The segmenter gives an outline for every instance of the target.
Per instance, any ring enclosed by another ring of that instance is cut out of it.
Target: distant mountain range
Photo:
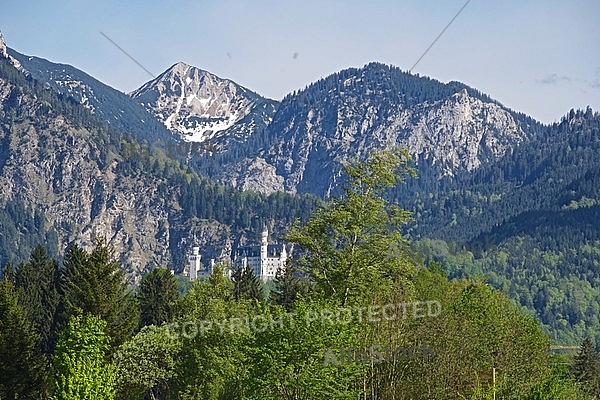
[[[231,81],[182,63],[177,63],[159,76],[126,96],[71,66],[52,63],[36,57],[25,56],[9,49],[8,53],[35,79],[47,83],[58,92],[75,100],[112,126],[129,132],[134,138],[151,141],[165,138],[167,128],[175,140],[198,142],[210,141],[218,145],[222,153],[216,161],[224,166],[214,171],[198,166],[199,171],[220,182],[265,193],[279,191],[309,193],[328,196],[334,188],[342,164],[350,158],[362,158],[372,150],[399,144],[406,146],[413,157],[434,167],[438,176],[453,176],[461,171],[473,171],[483,163],[500,159],[509,149],[529,140],[542,128],[536,121],[508,109],[478,91],[458,82],[443,83],[427,78],[411,75],[396,68],[376,63],[357,69],[344,70],[312,84],[305,89],[287,96],[280,102],[265,98]]]
[[[414,238],[471,241],[488,236],[495,239],[499,249],[488,258],[440,260],[451,276],[482,275],[535,313],[557,340],[565,343],[600,326],[591,316],[600,298],[600,223],[600,115],[590,109],[569,111],[560,123],[544,125],[459,82],[444,83],[379,63],[339,71],[277,101],[200,69],[179,62],[127,96],[73,67],[22,54],[8,48],[0,35],[0,268],[9,260],[22,261],[36,242],[44,243],[58,256],[74,241],[89,245],[94,235],[106,236],[116,249],[131,280],[136,282],[144,271],[159,265],[181,270],[195,236],[202,249],[203,261],[229,257],[234,247],[251,240],[264,222],[278,235],[297,217],[306,218],[315,206],[316,198],[339,194],[343,165],[351,159],[363,159],[374,150],[401,145],[407,147],[419,176],[396,189],[389,195],[413,213],[415,219],[406,230]],[[168,151],[185,142],[209,143],[218,150],[197,154]],[[576,311],[574,298],[586,304],[583,311]],[[556,298],[555,288],[565,291],[564,297]]]

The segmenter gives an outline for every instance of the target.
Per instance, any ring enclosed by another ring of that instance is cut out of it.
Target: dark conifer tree
[[[575,362],[573,368],[573,372],[576,379],[579,383],[583,384],[586,389],[596,398],[600,395],[600,356],[596,350],[592,341],[590,338],[586,338],[582,343],[579,351],[575,358]]]
[[[274,282],[275,289],[271,293],[271,298],[273,302],[284,307],[287,311],[291,311],[294,303],[301,295],[308,293],[310,287],[307,281],[297,277],[291,263],[290,263],[284,268],[278,268]]]
[[[151,325],[159,326],[163,323],[171,321],[178,296],[177,287],[177,283],[172,273],[165,269],[157,268],[145,275],[142,279],[136,296],[140,307],[140,327]]]
[[[107,333],[111,338],[111,346],[118,346],[130,337],[137,326],[139,321],[139,315],[133,294],[128,289],[124,281],[122,272],[110,246],[106,244],[103,239],[97,238],[95,247],[90,254],[76,245],[72,246],[65,255],[63,280],[62,285],[67,313],[71,316],[88,313],[107,322]]]
[[[245,268],[238,268],[232,276],[234,284],[234,296],[235,300],[249,300],[254,299],[259,301],[263,301],[263,293],[258,279],[254,274],[249,266]]]
[[[26,312],[40,338],[41,350],[46,355],[51,355],[58,333],[55,329],[58,329],[57,313],[60,300],[59,289],[59,271],[57,262],[48,258],[45,248],[39,244],[32,253],[29,262],[20,265],[16,272],[15,278],[16,286],[19,292],[19,302]]]
[[[42,355],[39,348],[39,338],[32,323],[28,320],[27,313],[18,303],[18,296],[12,282],[4,278],[0,283],[0,399],[30,399],[43,398],[42,394],[45,384],[45,359]]]

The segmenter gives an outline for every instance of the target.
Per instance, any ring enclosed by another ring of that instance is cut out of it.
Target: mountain
[[[178,62],[162,74],[133,92],[129,95],[153,113],[166,127],[186,141],[199,142],[210,140],[215,143],[219,143],[223,148],[227,148],[230,141],[244,142],[257,131],[264,130],[271,121],[278,105],[276,101],[267,99],[229,80],[220,78],[204,70]]]
[[[547,127],[542,135],[538,135],[532,140],[516,147],[495,162],[483,165],[474,172],[457,175],[445,190],[433,193],[429,200],[423,199],[419,211],[424,236],[435,232],[442,235],[452,235],[461,239],[467,239],[492,231],[500,231],[503,224],[511,220],[519,220],[520,216],[540,211],[561,212],[595,205],[594,201],[600,200],[600,138],[600,115],[589,109],[571,112],[560,122]],[[525,223],[521,218],[519,231],[512,229],[512,234],[501,234],[504,238],[523,230]],[[462,219],[465,224],[451,224],[452,219]],[[439,206],[452,203],[450,207]]]
[[[140,147],[140,143],[126,133],[108,124],[97,111],[93,112],[71,96],[64,95],[46,80],[38,81],[33,73],[15,68],[13,59],[0,56],[0,264],[3,269],[8,261],[23,262],[37,243],[44,243],[53,256],[60,256],[69,245],[75,242],[89,248],[97,235],[105,238],[113,247],[129,280],[137,283],[146,270],[160,266],[180,271],[185,267],[187,254],[195,241],[202,249],[203,262],[207,264],[212,259],[228,259],[235,245],[248,239],[266,223],[276,235],[297,218],[305,219],[315,206],[315,199],[294,197],[282,193],[265,196],[216,185],[202,178],[177,160],[161,152],[154,153],[130,150]]]
[[[542,129],[542,125],[521,114],[515,113],[475,90],[457,82],[445,84],[431,79],[412,75],[396,68],[377,63],[373,63],[359,69],[347,69],[312,84],[302,91],[285,96],[259,145],[246,147],[237,159],[228,159],[213,177],[221,182],[229,182],[239,188],[256,190],[267,193],[281,190],[292,193],[314,193],[325,197],[335,192],[342,165],[350,159],[362,159],[373,150],[398,145],[406,146],[419,165],[431,171],[437,179],[454,176],[462,171],[472,172],[485,163],[497,160],[520,144],[531,140]]]
[[[589,109],[585,110],[572,110],[559,122],[547,127],[543,134],[517,147],[495,162],[483,165],[472,173],[462,173],[444,185],[432,186],[428,192],[417,192],[410,198],[402,188],[397,190],[392,196],[413,211],[415,220],[410,232],[413,237],[442,239],[449,242],[461,242],[474,248],[476,243],[493,243],[498,247],[482,256],[459,254],[447,257],[436,257],[425,251],[425,262],[440,261],[451,278],[480,276],[496,288],[508,294],[520,305],[534,314],[555,343],[576,343],[586,336],[600,338],[600,325],[596,317],[600,311],[598,283],[600,279],[600,177],[600,114]],[[411,185],[415,189],[423,186]]]
[[[172,134],[143,107],[133,100],[127,95],[99,81],[80,70],[69,65],[50,62],[42,58],[24,55],[7,47],[2,39],[8,58],[21,72],[35,80],[44,84],[61,95],[72,99],[83,106],[105,123],[114,128],[126,132],[137,140],[157,141],[166,142],[173,139]]]

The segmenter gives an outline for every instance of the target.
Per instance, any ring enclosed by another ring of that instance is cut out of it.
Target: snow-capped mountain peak
[[[237,124],[267,100],[257,94],[227,79],[223,79],[199,68],[180,62],[171,67],[162,74],[133,92],[129,94],[158,117],[169,130],[180,135],[184,140],[199,142],[223,136],[226,131],[235,125],[237,130],[241,127]],[[249,135],[253,133],[251,127],[247,127],[250,131],[245,133]]]

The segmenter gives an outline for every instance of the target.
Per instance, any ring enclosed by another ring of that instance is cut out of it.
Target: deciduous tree
[[[70,319],[68,326],[62,333],[58,341],[53,361],[53,400],[78,400],[82,399],[95,400],[112,400],[115,396],[116,373],[112,364],[107,363],[107,352],[109,348],[109,340],[104,333],[106,322],[94,316],[88,314],[84,316],[76,316]]]
[[[387,257],[388,250],[393,244],[402,245],[402,249],[408,249],[407,242],[402,236],[401,227],[410,219],[410,213],[402,209],[396,204],[391,204],[386,198],[386,191],[404,180],[405,175],[413,175],[414,171],[408,166],[410,158],[406,150],[388,150],[374,153],[363,163],[356,162],[343,167],[349,181],[344,187],[344,196],[335,198],[315,212],[306,225],[297,224],[286,236],[286,240],[298,244],[304,255],[298,261],[301,269],[307,272],[310,278],[325,297],[335,297],[345,306],[351,297],[360,297],[370,293],[370,288],[377,287],[380,292],[389,291],[393,288],[410,286],[410,278],[415,272],[414,263],[407,257]]]

